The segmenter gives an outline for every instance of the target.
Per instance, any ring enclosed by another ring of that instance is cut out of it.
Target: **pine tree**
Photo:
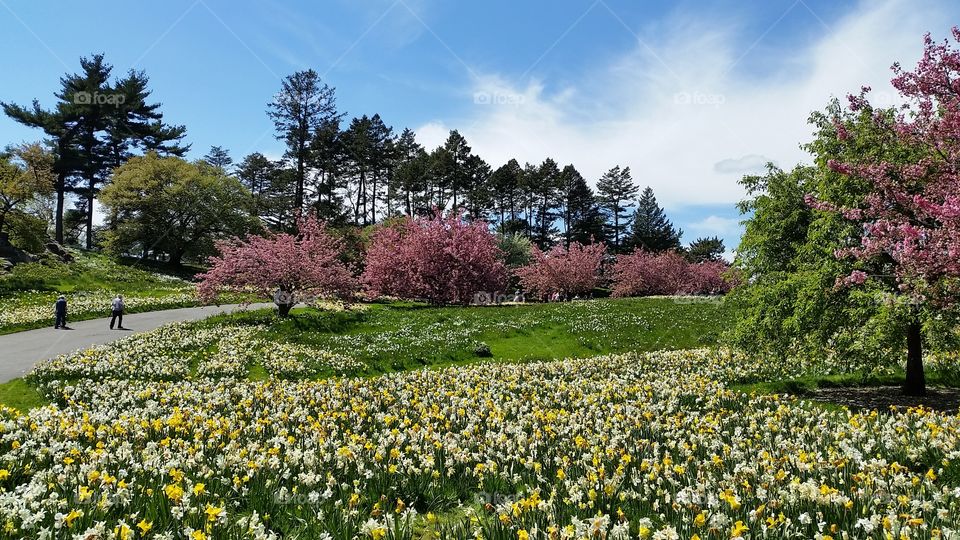
[[[237,167],[237,177],[252,195],[252,210],[254,214],[260,217],[262,221],[272,225],[270,218],[273,214],[273,183],[279,167],[261,153],[252,153],[244,158]]]
[[[607,221],[607,237],[613,251],[620,252],[623,246],[622,242],[627,235],[631,221],[628,210],[634,206],[633,199],[637,195],[638,187],[633,183],[629,167],[622,168],[615,166],[602,176],[597,185],[598,201]]]
[[[314,132],[310,145],[308,167],[312,173],[309,182],[315,196],[313,207],[315,213],[318,218],[328,222],[337,222],[343,219],[343,198],[339,192],[344,188],[344,164],[345,158],[339,118],[328,118],[323,120]]]
[[[562,178],[557,164],[553,159],[548,158],[535,169],[530,183],[532,200],[531,204],[533,228],[531,238],[538,246],[545,249],[551,246],[558,231],[553,224],[558,216],[557,210],[561,202],[561,187]]]
[[[462,194],[469,189],[470,178],[467,169],[467,163],[471,155],[471,148],[464,137],[456,130],[452,130],[437,156],[438,159],[435,170],[440,176],[438,179],[441,193],[449,189],[453,210],[462,206]],[[441,203],[437,206],[446,207],[446,197],[445,193],[440,196]]]
[[[395,146],[395,156],[396,162],[391,181],[391,191],[400,212],[410,217],[426,208],[422,198],[427,190],[424,182],[429,165],[426,153],[421,145],[417,143],[415,133],[410,129],[406,127],[397,139]]]
[[[471,154],[467,159],[465,165],[466,190],[464,198],[464,205],[471,220],[482,219],[486,220],[494,205],[493,200],[494,196],[490,184],[491,168],[479,155]]]
[[[81,73],[66,75],[60,79],[61,89],[55,94],[59,101],[52,110],[43,110],[36,99],[30,108],[3,102],[4,112],[18,123],[44,130],[56,157],[55,164],[57,203],[55,214],[55,232],[58,243],[64,240],[64,203],[67,192],[74,192],[82,197],[86,232],[86,246],[91,249],[93,242],[93,206],[101,185],[110,177],[110,171],[132,156],[132,147],[144,151],[152,150],[165,155],[183,156],[190,147],[178,144],[185,134],[185,127],[164,124],[159,103],[148,104],[148,79],[144,73],[132,70],[124,77],[116,81],[111,81],[112,66],[105,62],[102,54],[80,59]]]
[[[276,131],[276,138],[285,142],[287,146],[285,157],[293,163],[296,171],[294,200],[294,210],[302,211],[305,200],[304,188],[307,176],[307,164],[310,158],[310,143],[316,131],[326,124],[332,122],[338,123],[342,116],[336,109],[335,89],[322,82],[319,76],[313,69],[296,72],[283,80],[281,90],[268,106],[267,114],[273,120]]]
[[[666,216],[664,211],[657,202],[652,189],[648,186],[643,191],[639,199],[633,218],[633,228],[629,243],[631,248],[654,252],[661,252],[671,250],[679,250],[681,246],[680,241],[682,230],[675,230],[673,225]]]
[[[211,146],[210,150],[202,159],[209,164],[225,172],[227,172],[233,163],[233,159],[229,156],[229,151],[219,146]]]
[[[520,166],[516,159],[512,159],[494,171],[490,178],[491,188],[495,194],[495,202],[501,228],[505,227],[507,221],[515,222],[520,208],[520,178],[522,171]]]
[[[722,256],[725,251],[725,247],[723,241],[718,237],[700,237],[693,241],[688,247],[685,254],[690,261],[696,263],[710,261],[718,261],[722,260]]]
[[[602,240],[604,236],[604,220],[599,208],[593,191],[582,176],[573,165],[567,165],[561,172],[563,206],[564,240],[567,247],[573,242],[587,244]]]

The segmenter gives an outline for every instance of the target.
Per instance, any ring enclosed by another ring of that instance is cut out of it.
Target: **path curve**
[[[246,307],[238,305],[206,306],[124,314],[124,325],[128,330],[109,330],[109,317],[69,323],[70,330],[56,330],[51,327],[14,333],[0,336],[0,384],[24,375],[40,361],[99,344],[105,344],[133,334],[150,331],[164,324],[174,322],[199,320],[214,315],[244,310],[261,309],[275,306],[268,303],[256,303]]]

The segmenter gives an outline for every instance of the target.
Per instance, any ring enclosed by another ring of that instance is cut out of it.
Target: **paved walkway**
[[[0,383],[22,376],[32,368],[39,361],[88,347],[92,345],[109,343],[132,334],[149,331],[171,322],[199,320],[213,315],[238,311],[245,308],[238,305],[224,305],[174,309],[124,315],[124,325],[127,330],[109,330],[109,318],[96,319],[69,323],[70,330],[56,330],[51,327],[14,333],[0,336]],[[246,309],[259,309],[267,307],[274,307],[273,304],[252,304]]]

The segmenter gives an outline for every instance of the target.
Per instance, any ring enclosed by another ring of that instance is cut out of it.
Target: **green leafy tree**
[[[38,143],[17,146],[4,153],[0,153],[0,238],[5,232],[8,224],[7,219],[12,212],[19,210],[32,200],[53,193],[55,177],[53,169],[55,157]]]
[[[114,254],[126,254],[139,251],[143,257],[164,255],[173,265],[180,265],[185,256],[199,259],[213,254],[215,240],[240,236],[261,228],[254,214],[250,194],[237,179],[226,175],[223,171],[202,161],[191,163],[177,157],[161,157],[152,151],[144,156],[133,158],[114,171],[112,182],[103,190],[102,197],[110,227],[106,234],[106,248]]]
[[[854,208],[862,204],[869,191],[868,180],[836,171],[830,163],[865,160],[907,164],[918,159],[917,149],[902,145],[875,120],[879,116],[893,119],[897,111],[876,109],[853,111],[845,109],[834,99],[825,111],[813,113],[810,120],[816,129],[815,139],[804,147],[814,156],[814,165],[783,171],[770,165],[766,175],[745,177],[741,182],[749,197],[738,205],[747,221],[735,262],[743,280],[730,299],[739,318],[730,336],[731,343],[749,352],[796,362],[817,373],[839,371],[867,373],[900,365],[908,331],[918,315],[914,306],[882,277],[894,278],[884,260],[859,261],[835,256],[862,235],[862,227],[838,213],[815,209],[807,202],[812,197],[839,207]],[[935,348],[948,349],[957,347],[956,318],[927,309],[919,314],[923,340]],[[850,276],[855,270],[874,277],[858,287],[838,286],[838,276]]]

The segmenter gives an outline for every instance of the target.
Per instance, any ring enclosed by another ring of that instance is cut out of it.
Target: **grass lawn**
[[[695,348],[716,345],[719,335],[729,323],[729,311],[721,301],[660,298],[634,298],[559,303],[476,307],[435,307],[406,303],[370,304],[348,311],[317,310],[309,308],[294,310],[291,318],[279,321],[266,311],[225,315],[208,319],[205,324],[214,326],[228,324],[266,326],[264,337],[271,342],[290,342],[328,350],[361,360],[365,365],[362,375],[404,370],[426,365],[442,365],[476,359],[515,360],[546,360],[633,351]]]

